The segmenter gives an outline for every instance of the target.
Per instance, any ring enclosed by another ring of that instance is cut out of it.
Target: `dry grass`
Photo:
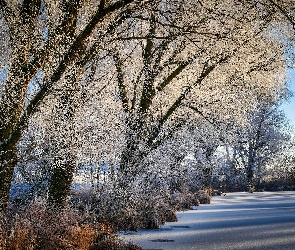
[[[81,204],[75,202],[78,208],[67,208],[63,210],[50,209],[44,200],[37,200],[25,206],[16,209],[12,209],[5,215],[0,218],[0,249],[3,250],[101,250],[140,250],[140,247],[120,241],[115,234],[115,230],[127,229],[136,230],[140,228],[156,228],[168,221],[177,221],[176,212],[178,210],[188,209],[201,203],[210,203],[210,192],[207,190],[201,190],[195,193],[190,191],[175,194],[170,197],[143,195],[131,196],[126,199],[109,193],[89,199],[81,199]]]
[[[187,191],[181,193],[179,192],[172,195],[171,200],[171,205],[176,209],[174,210],[180,211],[190,209],[194,206],[199,206],[200,202],[197,193]]]
[[[198,201],[199,199],[200,204],[210,204],[211,200],[211,195],[213,193],[209,190],[199,190],[196,194]]]
[[[82,213],[86,212],[91,215],[93,220],[101,222],[111,226],[115,230],[136,230],[140,228],[153,229],[157,228],[161,225],[168,221],[177,221],[176,210],[172,207],[168,198],[164,198],[160,196],[156,197],[146,194],[132,195],[127,197],[121,197],[115,193],[110,192],[106,195],[102,192],[95,196],[85,193],[81,193],[74,196],[72,202]]]
[[[48,209],[44,201],[35,201],[24,208],[11,211],[0,217],[0,249],[3,250],[84,250],[92,249],[109,250],[123,250],[134,249],[138,250],[142,248],[119,241],[116,237],[112,229],[107,225],[102,223],[94,224],[89,224],[85,215],[79,214],[76,210],[69,208],[62,211],[58,211],[54,209]]]

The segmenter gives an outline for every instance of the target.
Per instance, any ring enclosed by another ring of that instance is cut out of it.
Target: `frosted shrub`
[[[210,204],[211,200],[210,191],[208,190],[199,190],[197,193],[197,197],[201,204]]]
[[[77,210],[69,207],[61,211],[49,208],[46,204],[44,200],[35,200],[25,207],[12,209],[6,214],[1,216],[0,221],[0,250],[21,250],[26,249],[30,250],[39,249],[80,249],[78,250],[97,249],[104,250],[114,249],[118,250],[123,249],[141,249],[139,248],[131,248],[132,245],[118,241],[110,227],[102,223],[92,224],[87,220],[88,214],[79,214]],[[102,246],[99,248],[96,246]]]
[[[169,194],[164,193],[157,188],[151,186],[141,180],[136,180],[123,187],[119,187],[118,183],[112,182],[105,183],[103,188],[93,194],[91,190],[81,190],[79,194],[74,195],[72,198],[72,202],[80,211],[89,215],[88,220],[95,222],[100,222],[108,224],[115,230],[123,230],[127,229],[136,230],[139,228],[158,228],[159,226],[167,221],[175,221],[176,219],[175,209],[171,207]]]

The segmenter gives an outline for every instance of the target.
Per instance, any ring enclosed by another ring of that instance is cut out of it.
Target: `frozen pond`
[[[279,250],[284,249],[295,250],[295,192],[265,192],[263,193],[229,193],[225,196],[213,197],[210,205],[202,205],[193,210],[178,213],[178,222],[167,223],[158,230],[142,230],[134,233],[126,234],[122,236],[125,240],[131,241],[141,246],[147,250],[233,250],[243,249],[241,250],[256,249]]]

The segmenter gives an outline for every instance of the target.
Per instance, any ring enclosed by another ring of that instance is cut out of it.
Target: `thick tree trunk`
[[[142,128],[144,127],[144,119],[140,117],[135,117],[131,115],[126,120],[126,145],[123,151],[121,156],[120,167],[120,172],[128,174],[136,175],[137,171],[136,167],[141,161],[148,150],[148,146],[144,137],[145,132]]]
[[[134,139],[134,142],[131,138],[127,141],[126,146],[122,153],[120,164],[120,171],[125,174],[136,174],[135,166],[139,163],[141,156],[141,152],[139,152],[138,146],[139,146],[137,142]]]
[[[6,211],[8,204],[9,200],[9,196],[12,178],[13,176],[14,169],[18,161],[17,156],[17,151],[15,146],[10,146],[12,147],[8,147],[4,148],[0,147],[0,214]]]
[[[143,119],[137,119],[133,117],[128,119],[126,123],[127,127],[126,132],[126,144],[124,150],[122,151],[120,165],[120,171],[119,175],[120,180],[119,181],[123,186],[125,182],[132,181],[136,175],[140,174],[144,170],[143,161],[144,157],[149,153],[150,149],[144,137],[145,131],[141,128],[143,128]]]
[[[61,208],[65,207],[67,203],[67,199],[70,193],[70,190],[73,177],[73,173],[75,169],[75,165],[76,163],[75,159],[65,159],[65,157],[60,157],[62,158],[56,158],[54,163],[52,174],[49,185],[48,200],[49,204],[55,207]]]
[[[70,193],[71,185],[73,178],[73,174],[76,167],[76,157],[75,150],[71,148],[73,146],[72,143],[67,144],[63,144],[63,141],[58,147],[58,151],[54,157],[52,163],[52,172],[48,188],[48,203],[53,206],[62,208],[65,207],[67,199]],[[68,137],[69,135],[63,135]]]
[[[121,157],[119,175],[119,184],[123,186],[124,186],[126,182],[132,182],[136,176],[142,172],[143,168],[142,164],[142,160],[144,157],[144,152],[138,148],[140,148],[140,145],[136,142],[131,140],[127,142],[126,146],[122,153]]]
[[[74,126],[74,121],[73,121],[76,109],[78,108],[77,93],[75,87],[77,83],[77,69],[73,66],[69,71],[65,78],[68,86],[66,85],[57,102],[56,111],[56,120],[54,124],[54,138],[52,138],[55,143],[53,146],[54,153],[52,165],[52,173],[49,184],[48,195],[48,199],[49,205],[53,205],[55,207],[63,208],[66,204],[67,198],[69,195],[74,171],[76,167],[76,144]]]

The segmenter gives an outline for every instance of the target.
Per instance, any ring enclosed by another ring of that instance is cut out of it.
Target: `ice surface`
[[[155,249],[170,250],[209,250],[252,249],[266,249],[270,250],[283,249],[295,249],[295,192],[288,192],[241,193],[229,193],[225,196],[217,197],[213,197],[211,204],[198,206],[197,210],[193,210],[182,212],[178,212],[178,222],[167,223],[158,230],[141,230],[133,234],[125,234],[121,233],[120,237],[133,242],[141,246],[147,250]]]

